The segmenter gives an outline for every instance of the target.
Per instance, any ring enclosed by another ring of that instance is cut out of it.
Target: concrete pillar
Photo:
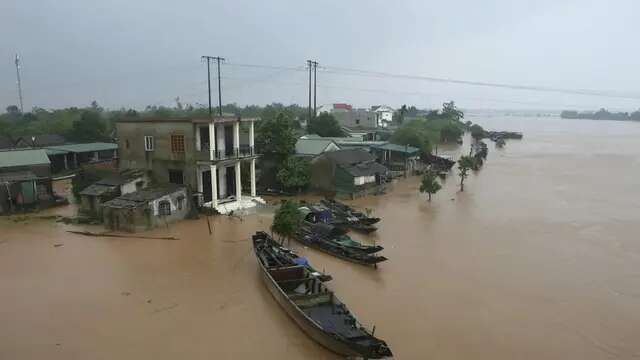
[[[67,154],[65,154],[63,155],[64,165],[64,169],[67,170],[68,170],[68,165]]]
[[[99,159],[99,154],[96,150],[96,152],[94,152],[94,161],[98,161]]]
[[[212,202],[211,201],[212,205],[213,208],[217,207],[218,203],[217,192],[216,170],[217,166],[215,165],[210,165],[211,177],[211,182]]]
[[[255,153],[254,144],[254,121],[250,121],[249,136],[249,143],[250,149],[254,151]],[[253,196],[255,196],[254,194]]]
[[[224,124],[220,124],[217,126],[216,133],[216,144],[215,146],[218,150],[222,159],[223,158],[225,157],[225,128]]]
[[[241,181],[241,165],[240,161],[237,161],[235,165],[235,174],[236,198],[239,202],[241,199],[242,184]]]
[[[195,138],[195,145],[196,151],[202,151],[202,147],[200,135],[201,130],[199,125],[196,125]]]
[[[77,153],[73,153],[74,163],[74,168],[78,168]]]
[[[197,192],[202,193],[203,191],[203,185],[202,174],[203,174],[202,170],[199,167],[197,168],[196,169],[197,188]]]
[[[216,159],[215,151],[216,149],[215,127],[215,126],[212,121],[208,126],[209,136],[209,143],[210,160],[212,161]]]
[[[233,123],[233,130],[234,138],[233,140],[234,154],[239,154],[239,145],[240,147],[239,133],[240,123],[241,122],[237,121]]]
[[[227,197],[226,180],[226,168],[225,166],[221,166],[218,172],[218,186],[220,194],[220,198],[223,199]],[[216,176],[213,173],[212,176]]]
[[[251,159],[250,170],[250,175],[251,191],[251,195],[252,197],[256,197],[256,182],[255,169],[256,159],[254,158],[255,159]],[[253,121],[252,123],[252,128],[253,126]]]

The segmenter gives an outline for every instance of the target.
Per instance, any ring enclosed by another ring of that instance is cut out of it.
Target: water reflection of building
[[[156,181],[160,183],[186,184],[196,194],[196,199],[200,205],[213,208],[222,213],[255,206],[256,202],[263,202],[256,194],[256,160],[258,156],[254,149],[254,122],[258,119],[230,116],[222,116],[209,119],[175,119],[129,118],[121,119],[117,124],[121,169],[132,168],[140,168],[149,170]],[[249,189],[242,189],[242,164],[248,165]]]

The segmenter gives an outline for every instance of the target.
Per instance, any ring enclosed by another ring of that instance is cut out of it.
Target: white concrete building
[[[256,195],[256,162],[257,156],[254,143],[255,135],[255,118],[242,119],[233,117],[216,117],[205,125],[201,123],[196,126],[195,142],[196,152],[208,152],[209,158],[205,160],[197,160],[197,191],[201,193],[204,206],[214,208],[219,212],[223,214],[253,207],[258,203],[264,204],[264,200]],[[249,166],[250,188],[249,194],[243,194],[242,183],[242,162],[248,162]],[[247,144],[240,145],[240,128],[243,123],[248,129]]]
[[[393,122],[393,117],[394,109],[388,106],[384,105],[377,106],[373,106],[372,109],[376,115],[377,127],[382,128],[386,128]]]

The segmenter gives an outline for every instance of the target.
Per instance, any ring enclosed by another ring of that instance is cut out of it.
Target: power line
[[[640,99],[640,95],[619,93],[612,91],[601,91],[582,89],[574,89],[511,84],[487,82],[464,80],[415,75],[399,74],[338,67],[325,67],[325,72],[344,75],[362,76],[384,78],[392,78],[412,80],[419,80],[424,81],[486,87],[503,88],[515,90],[524,90],[540,92],[550,92],[592,96],[631,99]]]

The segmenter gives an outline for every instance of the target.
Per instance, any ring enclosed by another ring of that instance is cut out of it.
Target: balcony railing
[[[208,144],[202,144],[202,150],[198,152],[198,160],[222,160],[242,158],[254,156],[255,152],[254,147],[244,145],[239,148],[234,149],[234,148],[225,149],[224,151],[220,150],[215,150],[213,153],[213,159],[210,159],[210,152],[208,148]]]

